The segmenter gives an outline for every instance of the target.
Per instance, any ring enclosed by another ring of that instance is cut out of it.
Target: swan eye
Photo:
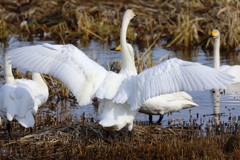
[[[211,32],[212,37],[215,37],[217,33],[216,31],[212,31],[212,34]]]

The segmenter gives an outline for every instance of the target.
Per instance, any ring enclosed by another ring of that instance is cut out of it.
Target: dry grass
[[[201,0],[175,1],[149,0],[147,1],[139,0],[132,2],[123,0],[117,3],[110,1],[96,1],[92,0],[84,1],[76,1],[72,0],[64,1],[60,0],[42,1],[33,0],[32,5],[38,8],[30,17],[29,29],[31,33],[41,33],[42,37],[44,33],[49,33],[53,38],[58,39],[59,43],[66,43],[73,42],[80,39],[82,43],[86,43],[93,39],[98,39],[104,43],[107,42],[118,41],[123,11],[128,8],[133,9],[139,16],[132,21],[128,31],[128,39],[133,41],[144,42],[145,45],[152,42],[160,33],[160,38],[166,38],[170,40],[165,45],[168,47],[191,47],[196,46],[205,39],[213,28],[219,29],[222,33],[221,42],[221,47],[229,49],[234,49],[239,46],[240,42],[239,13],[240,6],[237,0],[230,1],[224,0],[215,1]],[[19,7],[15,4],[4,0],[0,2],[0,17],[9,26],[3,30],[6,33],[14,33],[12,34],[27,32],[26,29],[19,30],[19,24],[26,16],[19,12]],[[204,47],[210,47],[207,43]],[[137,31],[137,36],[133,33]]]
[[[20,130],[13,132],[13,138],[9,139],[3,138],[7,134],[0,134],[1,139],[0,142],[1,149],[0,154],[1,159],[41,159],[45,158],[64,159],[68,158],[101,159],[239,159],[239,136],[235,135],[231,136],[231,126],[219,125],[225,128],[220,132],[216,132],[217,127],[209,124],[211,131],[204,131],[199,124],[193,123],[178,123],[174,125],[163,126],[155,125],[146,125],[139,122],[134,126],[132,137],[127,137],[127,128],[117,132],[115,138],[111,139],[103,129],[96,123],[83,121],[88,117],[82,117],[82,120],[73,122],[71,118],[62,122],[57,125],[53,124],[49,125],[46,123],[38,124],[43,127],[30,134],[19,135]]]

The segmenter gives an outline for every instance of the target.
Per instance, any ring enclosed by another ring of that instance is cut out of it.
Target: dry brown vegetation
[[[240,6],[238,0],[219,0],[215,1],[201,0],[181,0],[177,1],[167,0],[146,0],[128,1],[124,0],[115,2],[110,1],[98,1],[90,0],[86,1],[74,0],[55,0],[47,1],[31,0],[29,4],[32,10],[28,10],[20,4],[28,0],[17,0],[13,1],[1,0],[0,5],[1,32],[0,39],[5,39],[9,33],[15,34],[24,32],[39,33],[43,36],[44,32],[49,33],[54,38],[59,39],[59,43],[73,43],[80,38],[81,43],[88,43],[92,39],[98,39],[103,42],[107,42],[118,41],[123,11],[128,8],[133,9],[139,16],[132,21],[128,31],[128,39],[131,40],[141,42],[146,45],[146,41],[152,41],[157,37],[167,39],[166,47],[182,46],[187,47],[196,46],[200,44],[205,40],[212,29],[216,28],[220,30],[222,34],[221,42],[221,46],[228,49],[233,49],[239,46],[240,42],[239,12]],[[19,24],[25,17],[29,18],[29,31],[25,28],[19,28]],[[204,46],[208,48],[209,44],[204,43]],[[137,36],[133,33],[137,31]],[[27,14],[31,11],[33,14]]]
[[[240,155],[239,154],[240,149],[239,146],[240,140],[239,135],[231,135],[232,131],[239,129],[237,123],[216,125],[209,123],[207,126],[207,131],[202,131],[204,130],[201,125],[194,123],[184,123],[178,122],[178,123],[166,126],[154,125],[148,125],[138,122],[134,127],[132,137],[127,137],[127,128],[117,132],[114,139],[110,138],[104,130],[97,123],[86,121],[89,118],[82,116],[81,120],[73,122],[71,118],[52,123],[49,122],[51,118],[47,117],[41,117],[37,119],[36,127],[34,132],[30,134],[21,130],[21,127],[15,125],[11,140],[6,138],[6,134],[2,133],[0,135],[1,138],[0,143],[1,148],[0,153],[1,159],[66,159],[66,158],[77,159],[81,158],[86,159],[239,159]]]

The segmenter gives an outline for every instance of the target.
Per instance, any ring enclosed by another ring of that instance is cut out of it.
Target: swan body
[[[100,120],[102,120],[98,123],[103,126],[105,130],[110,131],[117,131],[121,129],[126,126],[127,126],[128,130],[131,131],[133,127],[133,122],[135,117],[137,113],[137,111],[133,110],[134,111],[130,110],[130,106],[127,104],[126,103],[122,104],[113,103],[112,100],[110,100],[104,99],[106,100],[102,100],[99,106],[98,112],[100,116]]]
[[[33,72],[49,74],[61,80],[71,91],[75,96],[80,106],[81,105],[91,104],[92,98],[97,97],[100,101],[99,113],[100,121],[99,123],[108,131],[114,131],[122,129],[126,125],[131,132],[133,125],[133,120],[142,104],[148,99],[164,94],[167,94],[182,91],[201,91],[207,89],[209,90],[213,88],[226,88],[225,85],[229,85],[233,77],[209,67],[200,64],[180,60],[176,58],[173,58],[154,67],[146,70],[137,75],[135,69],[133,56],[129,54],[128,47],[126,40],[126,35],[127,27],[130,21],[135,15],[132,10],[126,10],[123,17],[120,42],[121,46],[122,62],[122,68],[119,74],[108,71],[98,64],[90,59],[81,51],[73,45],[53,45],[47,44],[23,47],[9,51],[7,55],[10,56],[9,60],[15,65]]]
[[[1,87],[0,92],[0,117],[2,117],[5,122],[8,122],[13,120],[17,120],[22,126],[26,128],[29,127],[33,127],[35,123],[34,116],[37,112],[38,108],[39,107],[47,101],[48,95],[48,88],[44,81],[39,73],[32,73],[32,76],[33,80],[19,79],[14,79],[13,75],[12,74],[12,68],[7,59],[5,55],[4,64],[4,71],[5,71],[4,75],[6,83],[6,84]],[[10,130],[9,132],[9,137],[10,135]]]
[[[230,65],[222,65],[224,66],[220,66],[220,70],[225,73],[229,74],[235,77],[234,80],[235,81],[231,83],[239,83],[240,81],[240,65],[228,66]]]
[[[197,107],[198,105],[192,101],[192,97],[188,94],[185,92],[176,92],[178,93],[167,94],[159,96],[149,99],[148,100],[144,102],[139,111],[140,113],[144,113],[149,115],[149,120],[151,124],[152,122],[152,115],[160,115],[159,118],[160,119],[156,122],[159,124],[163,118],[164,114],[175,112],[177,112],[183,109],[194,107]]]
[[[236,65],[232,66],[226,65],[220,66],[220,33],[217,29],[213,29],[209,37],[213,38],[214,42],[214,68],[220,70],[225,73],[229,74],[235,77],[233,82],[231,83],[239,83],[240,81],[240,65]]]

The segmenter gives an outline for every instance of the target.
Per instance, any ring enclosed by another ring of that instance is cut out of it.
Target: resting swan
[[[149,116],[149,123],[152,124],[152,115],[159,115],[159,120],[158,118],[157,124],[160,124],[165,114],[173,112],[177,112],[183,109],[199,106],[195,103],[194,103],[191,96],[185,92],[176,92],[178,93],[167,94],[151,98],[144,102],[140,108],[139,112],[142,113],[148,114]],[[128,51],[130,52],[129,54],[134,56],[133,48],[132,48],[131,44],[128,43]],[[121,46],[119,46],[112,50],[120,51],[121,50]],[[136,76],[137,72],[135,69],[135,74]],[[135,62],[133,65],[135,66]]]
[[[240,81],[240,65],[228,66],[230,65],[224,65],[220,67],[220,33],[217,29],[213,29],[210,35],[208,36],[212,38],[213,38],[214,42],[214,68],[219,70],[219,69],[223,72],[231,75],[235,77],[233,82],[231,83],[239,83]]]
[[[159,96],[149,99],[143,103],[139,111],[140,113],[144,113],[149,115],[149,123],[152,123],[152,115],[159,115],[159,120],[158,118],[157,124],[160,124],[164,116],[164,114],[175,112],[177,112],[183,109],[194,107],[197,107],[198,105],[192,101],[192,97],[188,94],[185,92],[176,92],[178,93],[167,94]]]
[[[39,107],[47,101],[48,95],[48,88],[44,81],[39,73],[32,73],[32,79],[34,80],[18,79],[14,79],[12,72],[12,66],[8,63],[7,58],[7,56],[4,56],[4,75],[6,83],[6,84],[1,87],[0,92],[0,118],[1,116],[6,123],[7,121],[7,127],[9,135],[10,137],[10,125],[9,121],[16,120],[24,127],[27,128],[27,127],[31,127],[31,131],[35,123],[34,116],[37,112],[38,108]]]
[[[173,58],[154,67],[144,71],[137,75],[135,73],[135,69],[133,55],[130,55],[128,49],[126,41],[126,34],[128,25],[130,21],[135,15],[133,11],[128,9],[124,13],[121,31],[120,40],[122,59],[122,68],[119,74],[109,71],[90,59],[79,49],[72,45],[55,45],[47,44],[24,47],[8,51],[8,56],[10,56],[11,64],[35,72],[49,74],[61,80],[64,84],[68,86],[71,91],[75,96],[80,106],[90,104],[93,98],[96,97],[100,100],[99,115],[100,113],[100,123],[106,131],[116,131],[121,129],[126,126],[130,132],[133,127],[133,121],[140,107],[147,99],[161,95],[182,91],[202,91],[206,89],[219,88],[226,88],[224,84],[229,85],[233,77],[209,67],[200,64],[180,60],[176,58]]]

